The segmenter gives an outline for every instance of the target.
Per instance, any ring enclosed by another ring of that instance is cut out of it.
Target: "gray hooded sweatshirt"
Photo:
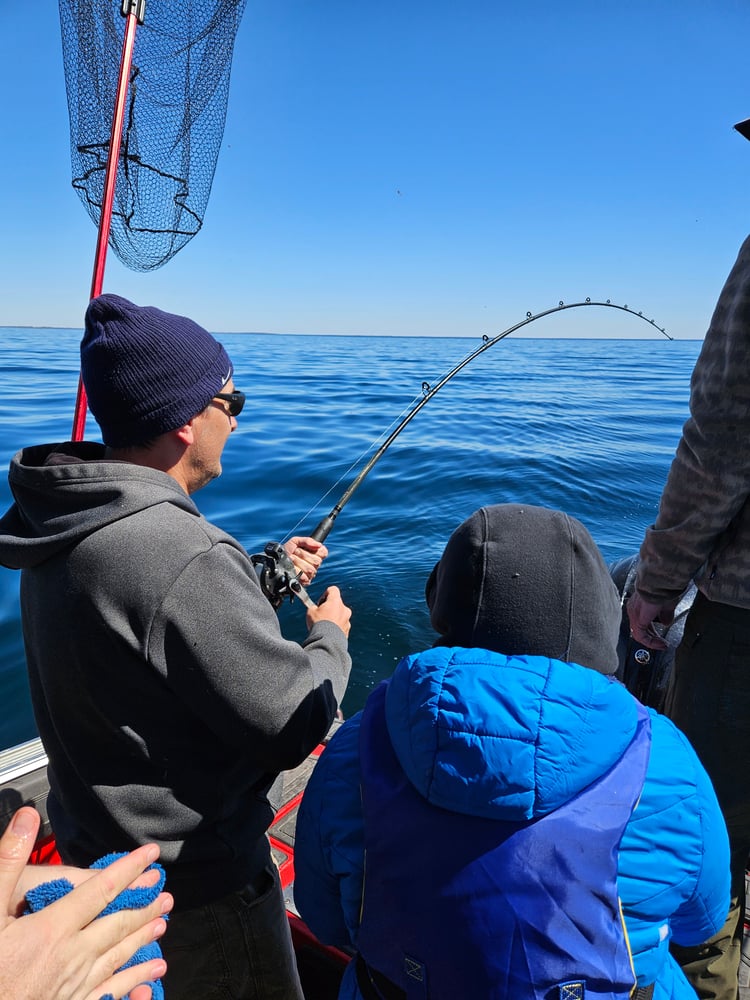
[[[150,840],[159,843],[171,890],[180,906],[201,905],[247,884],[269,861],[265,832],[273,816],[265,793],[279,771],[296,766],[326,734],[345,689],[351,664],[344,633],[332,622],[317,622],[302,645],[284,639],[247,553],[233,538],[207,521],[171,476],[136,464],[105,460],[103,445],[85,443],[26,448],[13,458],[8,479],[16,502],[0,521],[0,564],[22,570],[20,603],[35,719],[50,761],[48,811],[65,861],[84,866],[111,850],[127,850]]]

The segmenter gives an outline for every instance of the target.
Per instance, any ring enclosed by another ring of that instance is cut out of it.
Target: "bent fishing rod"
[[[569,303],[560,300],[557,306],[534,314],[528,311],[525,318],[492,338],[484,334],[482,345],[472,351],[432,386],[427,382],[422,382],[422,397],[407,412],[403,418],[357,474],[328,514],[320,521],[310,537],[319,542],[324,542],[334,525],[336,518],[375,465],[397,437],[417,414],[438,391],[474,359],[497,343],[523,327],[551,314],[574,308],[597,306],[618,309],[638,318],[653,326],[670,341],[674,339],[652,319],[646,319],[642,312],[609,301],[594,301],[586,297],[585,301]],[[292,601],[296,595],[306,607],[315,607],[314,603],[301,583],[291,558],[280,543],[269,542],[262,553],[252,555],[251,559],[259,574],[260,583],[264,593],[274,607],[279,607],[287,596]]]

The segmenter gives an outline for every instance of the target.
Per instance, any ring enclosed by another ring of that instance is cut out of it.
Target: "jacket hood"
[[[523,821],[546,814],[576,795],[616,763],[634,736],[637,722],[637,702],[618,681],[581,666],[543,657],[513,657],[481,649],[438,647],[402,659],[388,684],[385,709],[389,735],[402,768],[418,792],[432,804],[456,812],[498,820]]]
[[[512,655],[540,655],[577,663],[613,675],[618,667],[617,645],[621,618],[620,598],[601,554],[588,530],[576,519],[560,511],[527,505],[501,504],[480,508],[454,531],[426,584],[426,597],[432,624],[444,645],[485,648]]]
[[[13,569],[24,569],[36,566],[98,529],[143,509],[166,502],[176,505],[199,516],[198,509],[173,478],[165,473],[128,462],[105,460],[105,446],[96,443],[83,442],[29,447],[17,453],[10,463],[9,482],[15,503],[0,520],[0,564]]]

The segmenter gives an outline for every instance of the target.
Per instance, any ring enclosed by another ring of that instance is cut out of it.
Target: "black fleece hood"
[[[577,663],[611,676],[618,668],[617,643],[621,618],[620,599],[602,555],[586,528],[575,518],[548,508],[511,504],[482,507],[455,530],[427,582],[426,595],[432,625],[440,637],[440,644],[483,648],[511,655],[539,655]]]

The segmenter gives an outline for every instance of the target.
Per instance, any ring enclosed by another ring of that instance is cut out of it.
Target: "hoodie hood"
[[[597,545],[581,522],[560,511],[527,505],[503,504],[480,508],[453,532],[425,587],[432,625],[445,645],[483,648],[512,655],[538,655],[570,661],[613,675],[618,667],[617,645],[621,618],[620,597]]]
[[[105,446],[96,443],[82,442],[29,447],[18,452],[10,462],[9,483],[15,502],[0,521],[0,564],[13,569],[24,569],[36,566],[100,528],[148,507],[167,502],[200,516],[198,509],[173,478],[165,473],[128,462],[105,460]]]
[[[580,666],[542,657],[515,657],[480,649],[438,647],[402,659],[388,684],[386,699],[386,720],[391,741],[402,768],[418,792],[432,804],[455,812],[498,820],[522,821],[545,815],[569,800],[612,767],[634,737],[637,721],[637,702],[618,681]]]

